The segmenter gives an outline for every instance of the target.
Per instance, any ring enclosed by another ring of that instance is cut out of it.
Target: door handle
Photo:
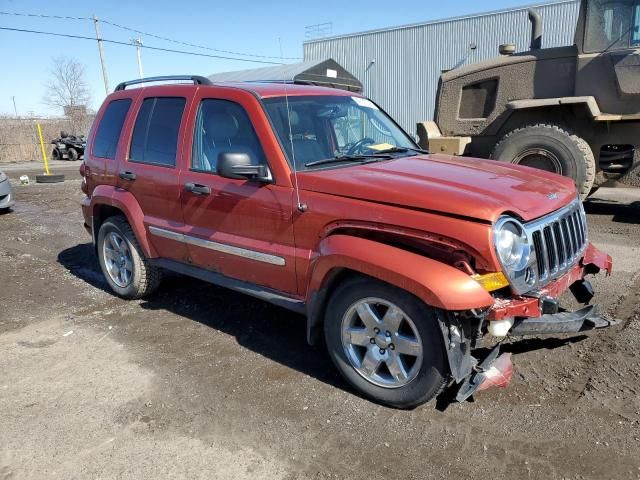
[[[122,171],[119,173],[119,177],[124,180],[133,181],[136,179],[136,174],[132,172],[126,171]]]
[[[207,186],[199,184],[191,183],[186,183],[185,185],[185,189],[190,192],[197,195],[207,195],[211,194],[211,188]]]

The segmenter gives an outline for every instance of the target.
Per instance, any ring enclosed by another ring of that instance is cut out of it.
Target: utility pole
[[[18,116],[17,109],[16,107],[15,96],[12,96],[13,105],[14,107],[14,112],[17,119]]]
[[[138,38],[134,39],[130,39],[130,43],[135,46],[136,46],[137,53],[137,57],[139,73],[139,77],[142,78],[144,77],[143,72],[141,56],[141,48],[143,44],[141,38]]]
[[[106,64],[104,54],[102,37],[101,37],[98,20],[94,13],[93,18],[96,34],[96,39],[97,39],[100,58],[102,68],[103,78],[105,86],[105,92],[108,96],[110,92],[109,86],[109,82]]]

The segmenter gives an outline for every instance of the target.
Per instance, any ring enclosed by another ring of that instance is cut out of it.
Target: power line
[[[245,53],[233,51],[218,49],[192,43],[185,42],[139,30],[102,19],[101,18],[100,22],[131,32],[169,42],[186,46],[198,48],[221,53],[257,58],[270,59],[295,60],[301,60],[301,57],[293,57],[273,56]],[[52,19],[79,20],[87,20],[94,21],[89,17],[79,17],[39,14],[21,13],[0,11],[0,15],[9,15],[26,17]]]
[[[256,63],[276,65],[281,65],[281,62],[233,57],[195,52],[158,47],[149,45],[141,45],[141,48],[172,53],[176,53],[196,56],[221,59],[239,61],[252,63]],[[91,37],[76,35],[34,30],[5,27],[0,26],[0,30],[47,35],[77,39],[96,41],[95,37]],[[131,47],[132,45],[127,42],[108,39],[103,38],[102,41],[108,43],[123,45]]]
[[[268,56],[264,55],[244,53],[232,51],[217,49],[201,45],[180,41],[146,32],[124,26],[105,20],[101,20],[101,22],[106,24],[132,32],[162,40],[186,46],[204,49],[206,50],[229,54],[260,58],[262,58],[292,60],[299,60],[302,58],[300,57]]]

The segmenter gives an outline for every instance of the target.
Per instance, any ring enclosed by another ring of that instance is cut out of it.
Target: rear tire
[[[535,124],[513,130],[502,138],[495,147],[490,157],[501,161],[530,166],[566,176],[573,179],[582,200],[587,197],[595,181],[596,170],[595,157],[589,145],[585,140],[560,126],[548,124]]]
[[[340,372],[349,383],[362,394],[376,402],[392,407],[405,409],[413,408],[430,400],[439,394],[449,381],[449,371],[444,342],[439,322],[444,319],[444,312],[426,305],[409,293],[390,285],[369,278],[358,278],[340,285],[330,299],[324,323],[325,338],[330,357]],[[366,313],[372,311],[376,314],[365,321]]]
[[[120,297],[128,299],[138,299],[149,295],[155,291],[161,282],[161,272],[158,268],[151,265],[142,250],[131,227],[124,216],[118,215],[110,217],[102,223],[98,232],[97,247],[100,266],[104,276],[111,289]]]

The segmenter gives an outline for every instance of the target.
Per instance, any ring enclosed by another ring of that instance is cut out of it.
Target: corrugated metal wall
[[[442,70],[449,69],[497,56],[499,44],[515,42],[519,51],[528,50],[531,28],[527,16],[527,6],[523,8],[398,27],[309,41],[304,43],[304,59],[309,60],[333,58],[363,83],[365,94],[378,103],[389,113],[409,132],[415,132],[416,121],[432,119],[439,76]],[[543,18],[543,47],[572,45],[579,6],[579,0],[571,0],[552,4],[533,5]],[[475,50],[470,48],[471,43],[477,45]]]

